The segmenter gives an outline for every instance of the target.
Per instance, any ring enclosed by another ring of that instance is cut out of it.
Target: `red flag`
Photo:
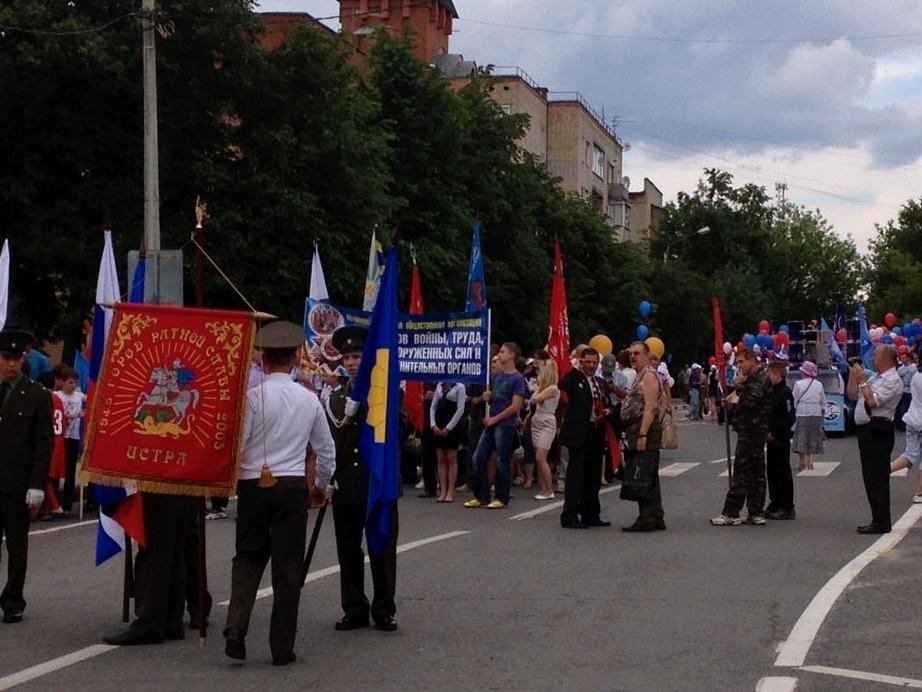
[[[569,329],[566,293],[561,252],[559,241],[555,240],[554,251],[554,271],[551,294],[549,335],[546,349],[558,366],[559,375],[562,376],[572,368],[570,360]]]
[[[712,315],[714,326],[714,353],[719,370],[720,381],[725,384],[726,365],[725,360],[725,355],[723,349],[724,338],[723,331],[721,311],[719,300],[716,296],[712,296]]]
[[[423,383],[419,381],[406,381],[406,406],[410,421],[418,432],[422,432],[424,425],[424,414]],[[424,310],[420,274],[418,266],[414,261],[412,269],[410,304],[409,314],[422,314]]]

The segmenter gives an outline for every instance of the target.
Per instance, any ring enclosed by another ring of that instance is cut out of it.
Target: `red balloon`
[[[894,313],[890,312],[885,315],[884,322],[887,327],[893,327],[896,323],[897,319]]]
[[[717,364],[717,360],[716,356],[710,356],[708,360],[709,365],[715,365]]]
[[[759,335],[765,335],[769,334],[769,330],[766,328],[762,328],[759,333],[761,334]]]
[[[769,321],[765,320],[761,320],[759,324],[760,333],[768,333],[769,329],[770,329],[770,325]]]
[[[845,343],[847,340],[847,331],[844,327],[837,332],[837,341],[840,343]]]
[[[904,344],[898,346],[898,352],[901,354],[906,354],[910,352],[908,346]]]
[[[901,335],[895,335],[897,336],[893,336],[893,344],[897,345],[898,346],[904,346],[906,343],[906,338]]]

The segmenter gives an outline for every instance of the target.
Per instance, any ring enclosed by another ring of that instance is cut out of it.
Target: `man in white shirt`
[[[233,561],[231,595],[224,635],[226,639],[225,654],[240,661],[246,658],[245,638],[258,587],[268,560],[272,561],[273,608],[270,626],[270,646],[274,665],[286,665],[296,660],[293,648],[296,633],[305,549],[309,500],[323,504],[335,467],[335,448],[325,414],[316,395],[291,379],[291,368],[300,362],[300,351],[304,338],[301,327],[293,323],[280,321],[266,326],[256,335],[256,347],[262,350],[262,368],[266,374],[264,381],[248,390],[242,442],[238,468],[238,512],[236,532],[236,555]],[[308,445],[317,456],[315,484],[308,492],[306,468]]]
[[[876,374],[870,377],[858,360],[851,363],[848,387],[848,398],[857,400],[854,416],[864,483],[872,514],[872,523],[857,527],[858,532],[864,534],[877,534],[888,533],[891,529],[890,498],[890,457],[894,443],[894,430],[893,419],[903,391],[902,381],[897,371],[897,351],[889,345],[879,345],[873,353],[873,363]]]

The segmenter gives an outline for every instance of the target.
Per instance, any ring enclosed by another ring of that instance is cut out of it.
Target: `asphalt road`
[[[868,680],[868,673],[919,682],[922,665],[917,657],[922,604],[918,594],[922,531],[914,526],[899,535],[903,540],[874,559],[832,600],[800,666],[777,666],[778,651],[819,591],[848,563],[875,544],[875,538],[856,535],[854,526],[869,520],[854,438],[831,440],[821,461],[839,464],[827,475],[794,479],[798,520],[757,527],[712,528],[706,519],[720,511],[726,490],[723,431],[712,424],[682,424],[681,449],[663,453],[661,469],[676,463],[697,464],[662,481],[668,531],[652,534],[623,534],[616,528],[634,520],[636,505],[618,500],[616,487],[602,495],[603,515],[613,521],[613,528],[571,532],[559,528],[558,509],[521,517],[546,506],[521,489],[505,511],[471,510],[420,499],[410,487],[401,503],[400,544],[407,547],[398,557],[398,632],[334,632],[333,623],[341,616],[332,522],[325,524],[310,578],[302,594],[296,664],[283,668],[272,667],[268,646],[269,597],[257,602],[247,643],[249,658],[243,666],[227,662],[220,633],[229,592],[234,520],[208,522],[209,581],[216,603],[209,640],[203,649],[194,633],[185,640],[151,647],[101,648],[103,634],[120,631],[122,560],[117,558],[98,568],[93,566],[95,525],[37,524],[31,540],[26,619],[19,625],[0,625],[0,690],[20,681],[22,689],[111,689],[128,685],[137,690],[216,689],[298,689],[309,686],[327,690],[467,689],[542,690],[792,690],[790,678],[803,690],[887,690],[895,684]],[[892,478],[894,521],[909,510],[914,477]]]

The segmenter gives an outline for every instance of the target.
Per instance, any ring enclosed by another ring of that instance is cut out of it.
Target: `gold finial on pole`
[[[199,195],[197,195],[195,205],[196,229],[203,229],[203,221],[207,216],[207,206],[206,202],[202,201]]]

